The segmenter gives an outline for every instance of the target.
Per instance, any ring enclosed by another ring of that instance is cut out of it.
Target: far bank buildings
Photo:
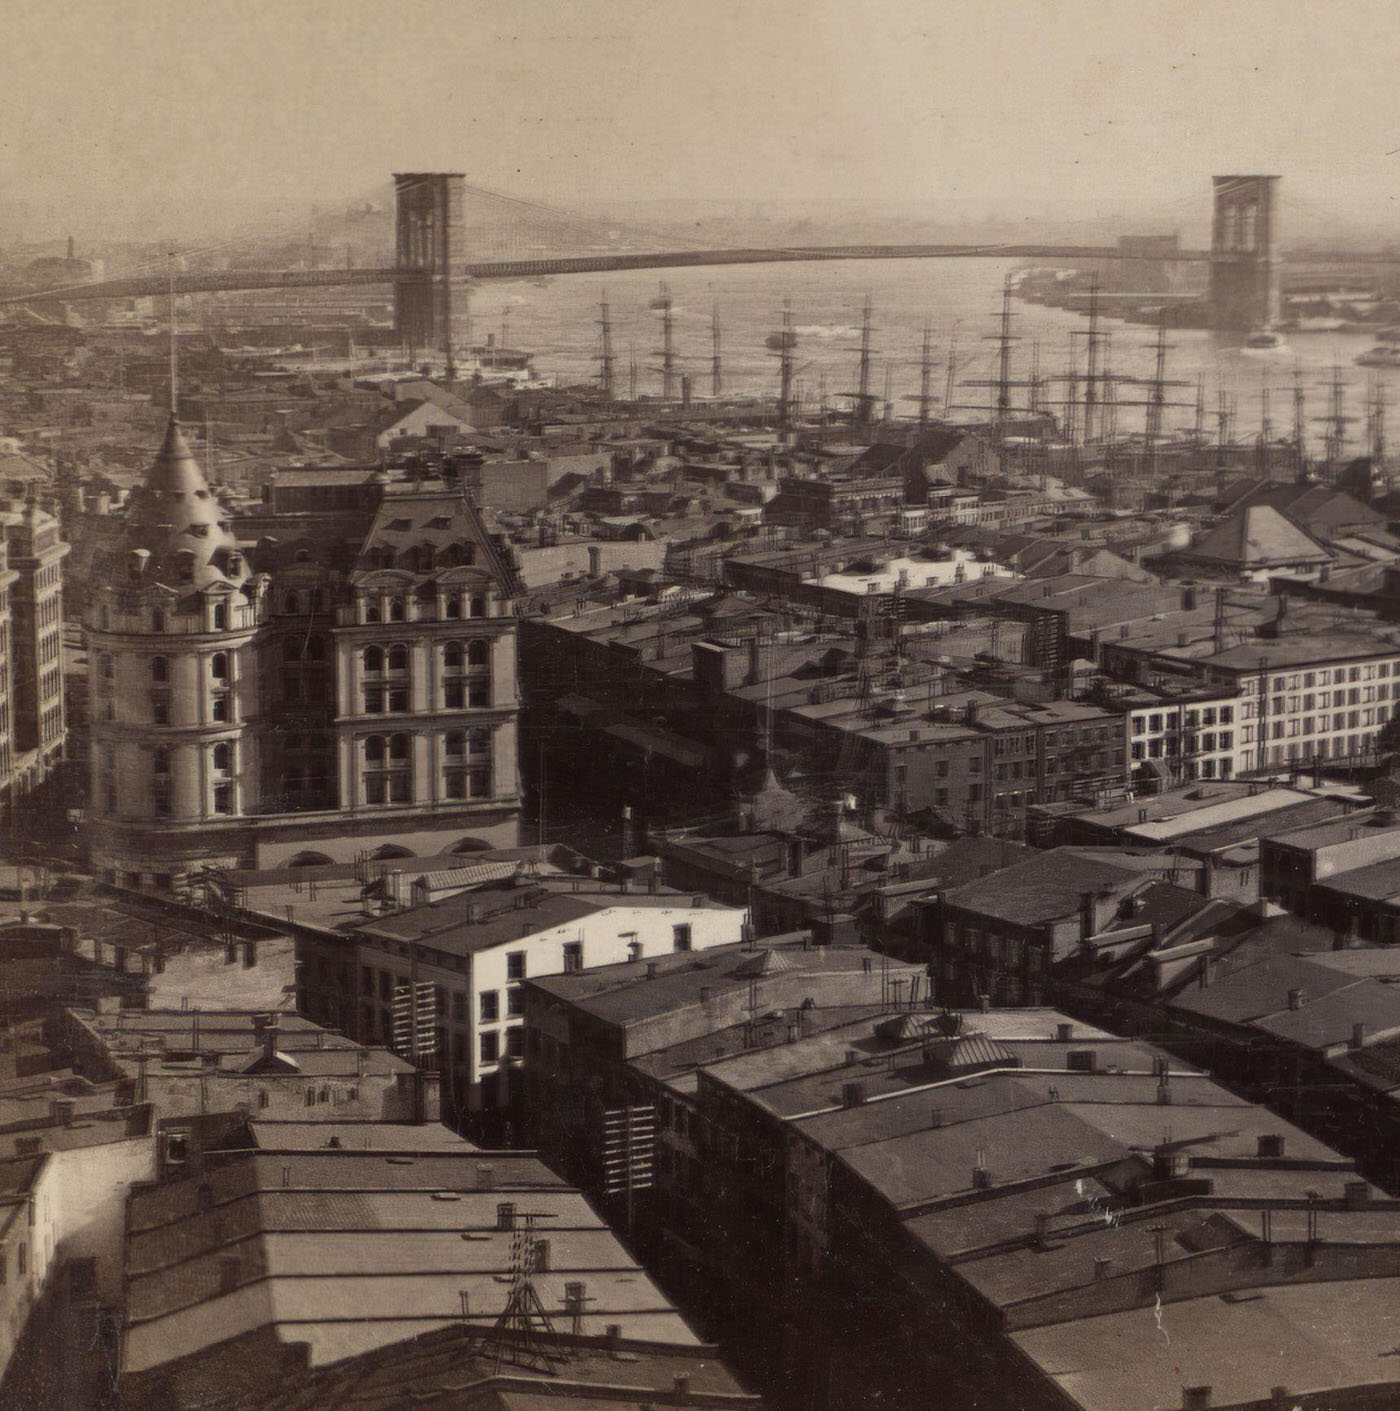
[[[330,473],[268,485],[262,505],[235,520],[214,494],[173,416],[149,474],[96,556],[84,614],[91,680],[88,833],[92,869],[104,879],[130,886],[164,886],[201,865],[248,868],[349,861],[366,852],[430,855],[515,844],[519,797],[516,757],[515,570],[457,484],[435,480],[393,480],[383,470]]]

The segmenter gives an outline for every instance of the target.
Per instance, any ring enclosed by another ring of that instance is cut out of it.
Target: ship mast
[[[721,328],[718,303],[715,303],[712,310],[712,357],[711,362],[712,396],[717,399],[722,395]]]
[[[918,407],[918,418],[920,426],[926,426],[930,420],[932,403],[931,386],[932,363],[931,354],[932,329],[926,322],[923,331],[920,370],[920,389]]]
[[[600,368],[600,390],[605,401],[612,402],[615,394],[615,360],[613,350],[611,318],[605,290],[600,303],[601,351],[599,356]]]

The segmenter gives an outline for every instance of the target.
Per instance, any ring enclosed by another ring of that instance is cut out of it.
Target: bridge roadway
[[[528,279],[561,275],[706,266],[857,260],[988,258],[1065,262],[1108,260],[1158,260],[1175,263],[1210,263],[1211,251],[1179,249],[1159,258],[1112,246],[1024,244],[908,244],[743,248],[587,255],[453,264],[453,279],[494,280]],[[392,284],[401,280],[434,279],[433,270],[407,271],[392,267],[303,271],[238,271],[177,274],[174,279],[175,293],[238,291]],[[164,294],[171,288],[168,274],[157,274],[0,295],[0,305],[40,301],[143,297]],[[1400,265],[1400,250],[1374,252],[1303,250],[1283,255],[1283,261],[1297,264]]]
[[[846,260],[976,258],[1028,259],[1058,261],[1142,259],[1115,246],[971,244],[945,245],[911,244],[722,249],[588,255],[501,261],[453,263],[454,278],[511,280],[572,274],[708,266]],[[175,293],[216,292],[390,284],[406,278],[432,280],[433,271],[405,271],[392,267],[306,271],[238,271],[177,274],[173,280]],[[65,301],[153,296],[169,292],[171,279],[165,273],[22,293],[10,293],[0,298],[0,305],[58,299]],[[1173,251],[1172,260],[1208,263],[1209,251]]]

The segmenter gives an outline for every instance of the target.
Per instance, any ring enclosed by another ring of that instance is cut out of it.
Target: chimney
[[[1288,990],[1288,1007],[1290,1011],[1297,1011],[1304,1007],[1306,997],[1304,988],[1298,987]]]
[[[1273,1133],[1263,1133],[1258,1135],[1257,1142],[1257,1157],[1261,1159],[1279,1159],[1283,1157],[1285,1148],[1285,1139],[1283,1134]]]
[[[844,1082],[841,1088],[841,1103],[844,1108],[853,1108],[863,1105],[865,1101],[865,1088],[862,1082]]]
[[[673,1387],[674,1395],[679,1398],[689,1397],[691,1377],[687,1374],[677,1374],[674,1378]]]
[[[1094,1257],[1093,1262],[1093,1278],[1095,1282],[1102,1281],[1108,1278],[1110,1273],[1112,1260],[1106,1257]]]
[[[1212,1403],[1213,1387],[1209,1385],[1200,1385],[1192,1387],[1184,1387],[1182,1394],[1182,1411],[1208,1411]]]
[[[1048,1241],[1052,1216],[1050,1212],[1041,1211],[1035,1215],[1035,1244],[1037,1248],[1044,1249]]]
[[[1156,1092],[1156,1105],[1172,1105],[1173,1100],[1169,1077],[1163,1074],[1159,1080]]]
[[[647,961],[645,976],[646,980],[653,980],[657,978],[659,971],[659,963],[655,959]]]
[[[1065,1043],[1072,1041],[1073,1031],[1073,1023],[1061,1022],[1056,1024],[1056,1042]]]
[[[1365,1039],[1366,1027],[1364,1022],[1355,1022],[1352,1026],[1350,1045],[1351,1050],[1359,1050],[1365,1047]]]
[[[982,993],[978,995],[980,1011],[985,1014],[991,1012],[991,996],[987,993]]]
[[[978,1164],[972,1172],[972,1186],[974,1190],[984,1191],[992,1189],[991,1174],[984,1165]]]

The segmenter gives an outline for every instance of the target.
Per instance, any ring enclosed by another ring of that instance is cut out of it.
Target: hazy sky
[[[0,227],[0,238],[39,234],[33,219],[81,234],[221,230],[247,211],[367,194],[396,169],[459,169],[481,185],[563,203],[619,197],[782,198],[837,197],[1028,214],[1074,204],[1170,226],[1204,217],[1212,171],[1279,171],[1300,213],[1335,206],[1346,218],[1391,222],[1400,183],[1400,5],[1390,0],[620,0],[2,0],[5,44],[0,65],[0,214],[26,207],[25,231]]]

